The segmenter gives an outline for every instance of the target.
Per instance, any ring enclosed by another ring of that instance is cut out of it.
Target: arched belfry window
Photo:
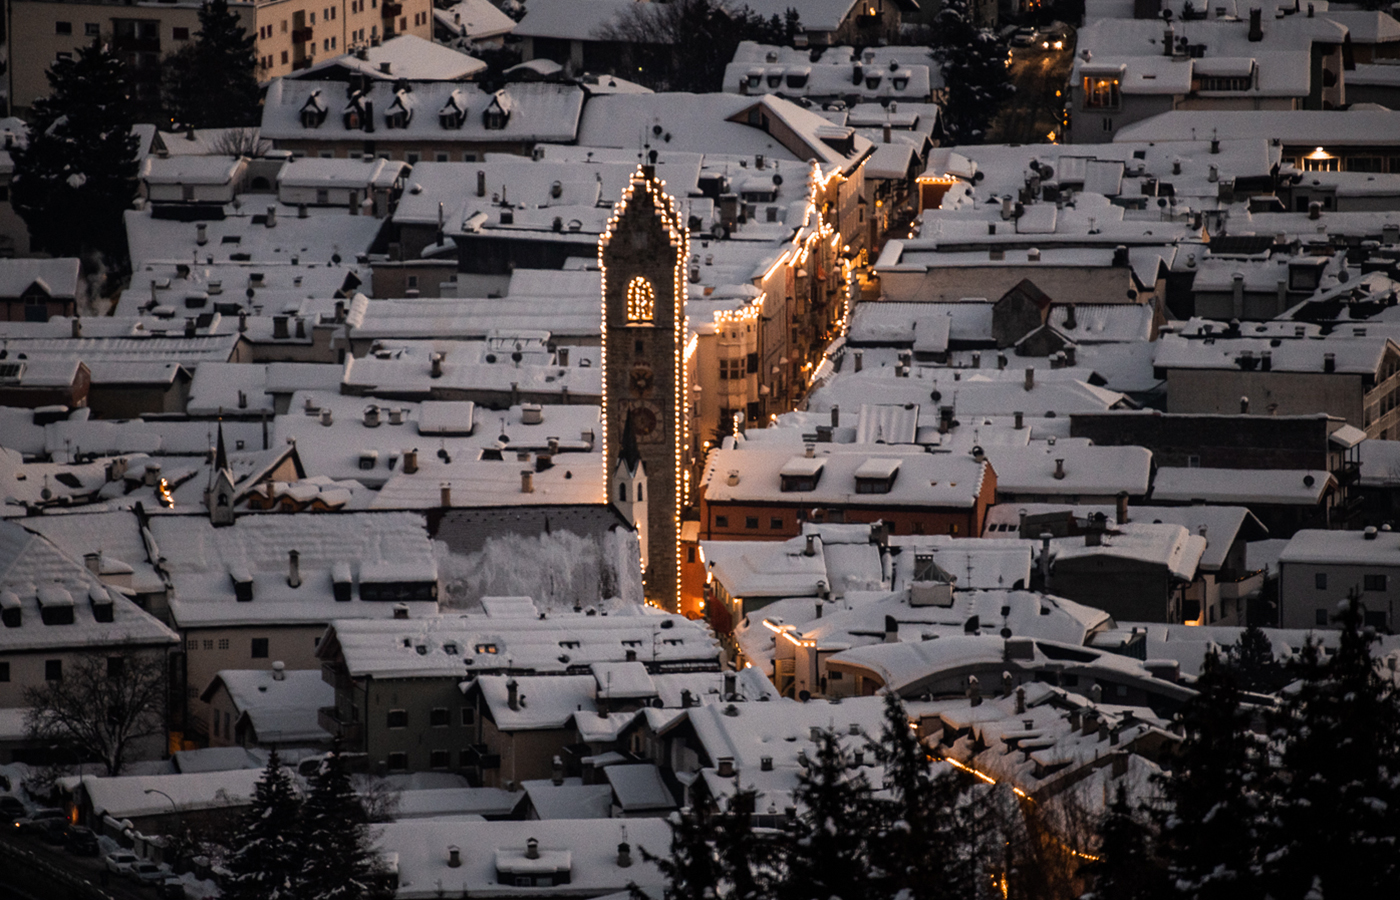
[[[626,301],[627,318],[629,322],[650,322],[654,319],[655,311],[655,295],[653,287],[645,278],[639,276],[632,279],[627,286]]]

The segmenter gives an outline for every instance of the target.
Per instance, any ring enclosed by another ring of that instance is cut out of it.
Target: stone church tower
[[[638,458],[646,476],[645,545],[648,549],[646,597],[672,612],[679,608],[679,530],[684,488],[681,476],[687,437],[687,417],[684,376],[686,265],[689,252],[686,222],[651,166],[641,166],[633,176],[599,243],[599,259],[602,272],[604,483],[612,486],[620,465],[634,472]]]

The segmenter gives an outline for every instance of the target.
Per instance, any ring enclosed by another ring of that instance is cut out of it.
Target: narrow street
[[[1068,75],[1072,66],[1075,36],[1072,29],[1068,29],[1061,50],[1054,49],[1052,38],[1048,49],[1042,47],[1042,40],[1038,38],[1032,47],[1011,49],[1012,61],[1008,70],[1018,91],[990,127],[989,143],[1041,143],[1060,140],[1062,125],[1061,118]]]
[[[0,853],[0,864],[4,864],[6,886],[18,892],[18,897],[33,896],[47,900],[71,897],[109,897],[115,900],[151,900],[157,895],[155,889],[107,873],[101,856],[76,856],[55,845],[47,844],[36,836],[6,833],[2,839],[6,846],[22,852],[18,854]],[[55,882],[37,867],[26,866],[25,855],[34,857],[87,884],[86,889],[68,888]]]

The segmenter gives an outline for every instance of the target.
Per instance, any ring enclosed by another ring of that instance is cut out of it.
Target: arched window
[[[629,322],[649,322],[654,319],[655,305],[655,295],[653,287],[645,278],[639,276],[632,279],[627,286],[626,301],[627,318]]]
[[[628,495],[627,484],[625,482],[618,484],[618,502],[624,504],[628,502]]]

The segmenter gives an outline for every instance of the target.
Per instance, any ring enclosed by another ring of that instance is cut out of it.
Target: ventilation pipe
[[[289,561],[289,572],[287,580],[288,585],[293,588],[297,588],[303,583],[299,571],[299,552],[294,549],[289,551],[288,557]]]

